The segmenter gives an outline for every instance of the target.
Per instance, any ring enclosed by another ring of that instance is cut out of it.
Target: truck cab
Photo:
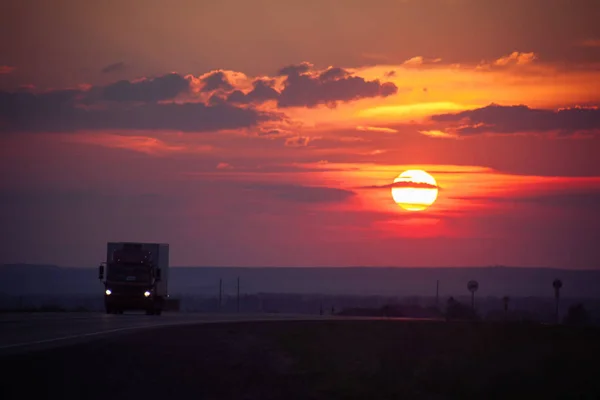
[[[99,266],[99,279],[104,283],[104,301],[106,313],[113,313],[120,314],[127,310],[145,310],[147,315],[160,315],[164,308],[168,296],[167,285],[168,281],[169,249],[168,244],[150,243],[111,242],[107,243],[107,260]]]

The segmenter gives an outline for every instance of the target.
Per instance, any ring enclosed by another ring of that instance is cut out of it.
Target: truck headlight
[[[106,289],[105,294],[107,295],[111,295],[112,293],[113,292],[109,289]]]
[[[151,292],[149,291],[145,291],[144,294],[145,297],[149,297],[151,294]]]

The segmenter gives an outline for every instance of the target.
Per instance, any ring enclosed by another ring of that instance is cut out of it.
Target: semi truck
[[[169,245],[164,243],[109,242],[107,246],[106,261],[99,265],[99,278],[104,287],[104,302],[106,314],[121,314],[127,310],[144,310],[149,315],[160,315],[165,308],[168,297],[169,257]]]

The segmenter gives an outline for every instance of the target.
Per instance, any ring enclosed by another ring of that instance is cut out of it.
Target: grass
[[[89,343],[1,359],[2,365],[10,365],[0,392],[0,398],[26,398],[41,386],[58,398],[124,398],[145,397],[229,399],[413,399],[600,398],[600,385],[595,367],[600,356],[600,331],[592,328],[575,328],[522,324],[505,324],[379,320],[375,321],[333,321],[277,321],[164,328],[108,338]],[[25,387],[17,383],[24,376],[38,384]],[[2,396],[2,390],[8,390],[8,395]]]
[[[445,398],[449,396],[464,398],[503,398],[516,395],[528,395],[536,398],[542,394],[551,398],[554,394],[583,395],[592,391],[599,393],[594,374],[589,368],[594,365],[600,354],[600,336],[596,330],[576,330],[559,327],[528,325],[500,325],[467,323],[407,322],[378,321],[367,323],[346,322],[305,324],[301,329],[278,331],[278,340],[282,347],[296,363],[296,373],[304,374],[305,379],[321,393],[348,398],[386,398],[410,397]]]
[[[47,312],[51,313],[62,312],[91,312],[88,308],[82,306],[78,306],[69,308],[60,306],[52,305],[46,305],[37,307],[33,306],[29,307],[9,308],[0,308],[0,313],[42,313]]]

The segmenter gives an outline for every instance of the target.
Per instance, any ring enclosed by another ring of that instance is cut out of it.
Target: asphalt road
[[[328,316],[308,316],[273,314],[205,314],[183,313],[165,313],[160,316],[148,316],[142,313],[138,314],[134,313],[118,315],[98,313],[16,313],[14,314],[0,314],[0,355],[14,354],[63,346],[93,340],[103,336],[120,334],[144,329],[171,326],[231,322],[272,320],[297,320],[326,319]]]

